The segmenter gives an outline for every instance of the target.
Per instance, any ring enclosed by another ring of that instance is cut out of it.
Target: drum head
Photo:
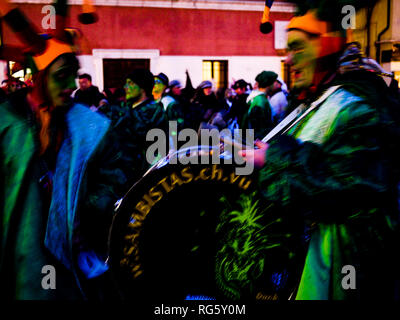
[[[213,299],[218,297],[241,298],[248,293],[253,299],[258,295],[273,295],[286,286],[286,263],[274,267],[265,274],[263,255],[266,243],[256,243],[260,250],[248,248],[235,249],[235,237],[240,238],[239,247],[246,243],[246,237],[253,232],[250,221],[240,221],[243,216],[252,217],[252,210],[259,216],[264,215],[261,209],[264,205],[258,197],[256,175],[238,176],[233,165],[178,165],[168,164],[145,175],[126,195],[121,201],[114,217],[109,239],[109,262],[113,276],[122,296],[128,300],[140,298],[163,299]],[[287,262],[289,252],[280,250],[281,260]],[[280,284],[282,288],[274,285],[273,273],[281,279]],[[243,261],[237,261],[238,253],[244,252]],[[247,270],[246,275],[242,273],[242,268]],[[250,276],[256,280],[243,279]],[[250,255],[246,250],[254,250]],[[255,262],[249,261],[251,255]],[[261,228],[258,224],[254,230]]]

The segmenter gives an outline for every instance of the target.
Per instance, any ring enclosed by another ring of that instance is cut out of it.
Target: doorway
[[[138,68],[150,69],[150,59],[103,59],[103,70],[104,88],[108,88],[112,89],[121,88],[124,86],[127,74]]]

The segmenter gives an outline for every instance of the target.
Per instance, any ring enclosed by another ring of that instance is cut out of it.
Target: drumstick
[[[247,149],[252,147],[236,142],[236,141],[226,137],[221,136],[220,139],[220,141],[229,145],[230,145],[235,148],[242,150]]]

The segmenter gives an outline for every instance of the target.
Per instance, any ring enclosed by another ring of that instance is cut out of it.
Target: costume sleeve
[[[133,170],[134,163],[130,157],[121,146],[120,141],[120,137],[115,129],[110,129],[88,164],[85,182],[85,188],[82,211],[80,224],[81,234],[85,236],[86,243],[92,248],[103,253],[107,244],[108,234],[111,224],[114,212],[114,204],[126,193],[128,186],[128,170]]]
[[[355,217],[364,213],[370,213],[387,201],[388,191],[390,184],[390,164],[386,162],[385,152],[383,146],[383,139],[380,135],[379,116],[377,110],[367,104],[360,102],[355,102],[342,109],[331,126],[329,138],[322,144],[307,142],[302,143],[291,136],[281,136],[270,144],[266,154],[266,163],[260,173],[259,181],[263,195],[266,199],[291,212],[301,212],[318,220],[329,219],[341,217]]]

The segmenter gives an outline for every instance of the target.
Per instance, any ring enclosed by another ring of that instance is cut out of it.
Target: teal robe
[[[109,130],[111,121],[81,105],[73,105],[66,115],[66,130],[60,150],[57,157],[50,208],[46,205],[39,182],[41,175],[37,152],[38,148],[37,133],[30,110],[23,97],[16,101],[3,103],[0,107],[0,170],[1,174],[0,187],[0,207],[1,229],[0,263],[1,295],[7,298],[16,299],[80,299],[84,298],[78,274],[83,275],[76,262],[77,255],[83,251],[104,253],[107,233],[112,216],[114,203],[122,192],[126,179],[120,168],[121,156],[116,153],[112,141],[113,134]],[[42,288],[42,268],[46,265],[53,265],[56,269],[56,290]],[[101,226],[102,230],[96,230],[95,226]],[[90,220],[95,221],[88,226]]]

